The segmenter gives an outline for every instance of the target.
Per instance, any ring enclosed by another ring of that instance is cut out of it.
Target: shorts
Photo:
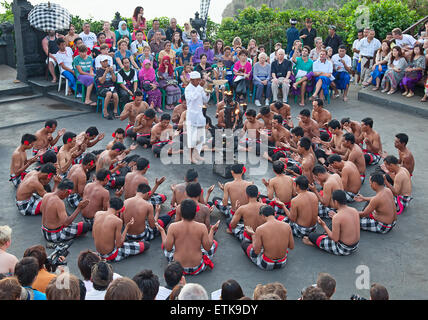
[[[111,87],[114,88],[112,92],[111,88],[101,88],[97,90],[98,97],[99,96],[105,98],[107,94],[109,91],[113,93],[114,94],[116,93],[117,95],[117,91],[116,89],[117,88]]]

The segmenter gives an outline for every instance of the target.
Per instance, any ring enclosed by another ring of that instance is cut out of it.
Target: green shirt
[[[306,71],[308,73],[312,71],[313,65],[313,61],[310,59],[306,62],[305,63],[301,57],[297,57],[296,59],[296,63],[294,69],[294,73],[297,74],[298,70]]]
[[[87,57],[86,59],[82,59],[79,54],[79,56],[76,56],[73,61],[73,67],[75,72],[76,78],[80,75],[76,67],[79,66],[81,67],[83,71],[89,73],[91,68],[93,65],[93,61],[92,57],[88,56]]]

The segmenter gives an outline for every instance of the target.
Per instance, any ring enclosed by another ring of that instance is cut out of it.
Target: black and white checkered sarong
[[[414,199],[410,196],[405,196],[397,195],[399,196],[394,196],[394,200],[397,210],[397,215],[401,215],[408,206],[411,200],[413,200]]]
[[[61,227],[55,230],[49,229],[42,225],[41,229],[44,237],[47,241],[52,242],[63,242],[68,241],[77,237],[85,233],[89,230],[89,226],[84,222],[77,223],[73,223],[66,227]]]
[[[370,214],[370,217],[366,217],[360,218],[360,226],[361,230],[373,232],[378,233],[385,234],[389,232],[395,227],[396,223],[396,221],[395,221],[391,224],[385,224],[380,222],[375,219],[374,218],[372,214]]]
[[[329,218],[329,212],[332,211],[336,212],[336,210],[332,208],[328,207],[325,206],[320,203],[319,202],[319,206],[318,215],[322,218]]]
[[[270,259],[265,256],[263,252],[257,255],[254,251],[252,243],[248,241],[244,241],[243,243],[242,241],[242,247],[244,251],[251,261],[255,264],[260,268],[264,270],[269,271],[276,269],[280,269],[280,268],[284,267],[287,261],[287,258],[288,250],[286,256],[280,259],[274,260]]]
[[[316,230],[316,223],[314,226],[310,227],[305,227],[301,226],[294,222],[290,221],[291,220],[287,217],[289,216],[277,216],[276,219],[285,222],[289,224],[292,230],[294,236],[303,238],[304,236],[308,236],[308,235]]]
[[[149,202],[154,206],[163,204],[167,199],[167,197],[165,195],[161,194],[154,194],[150,197]]]
[[[349,203],[353,203],[355,201],[354,199],[357,194],[353,193],[349,191],[345,191],[346,197],[347,202]]]
[[[79,204],[82,200],[81,196],[77,193],[73,193],[75,194],[72,194],[67,197],[67,201],[70,206],[75,209]]]
[[[40,208],[42,201],[42,197],[41,197],[37,194],[34,193],[30,199],[19,201],[16,200],[16,204],[19,211],[22,215],[27,216],[34,216],[40,214]]]
[[[150,247],[149,243],[144,241],[136,242],[129,242],[125,241],[122,246],[122,247],[118,249],[116,247],[111,253],[104,255],[100,254],[101,258],[108,260],[106,261],[114,262],[118,262],[123,260],[131,256],[137,255],[144,252],[145,251]]]
[[[225,215],[226,219],[232,219],[233,216],[235,212],[232,209],[231,205],[223,205],[222,200],[219,198],[215,198],[214,197],[213,202],[216,207],[221,213]]]
[[[314,233],[309,235],[309,240],[319,248],[327,252],[340,256],[344,256],[349,255],[356,251],[358,247],[359,242],[351,246],[349,246],[341,242],[336,242],[331,239],[326,235],[321,235]]]

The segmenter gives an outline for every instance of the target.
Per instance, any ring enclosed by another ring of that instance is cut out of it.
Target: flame
[[[235,113],[237,116],[240,112],[240,110],[238,109],[237,110],[236,108]]]

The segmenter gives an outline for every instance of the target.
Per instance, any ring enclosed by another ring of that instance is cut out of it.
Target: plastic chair
[[[59,72],[61,72],[59,77],[58,86],[58,92],[60,92],[62,84],[62,81],[64,78],[65,82],[65,96],[68,96],[69,88],[69,82],[67,78],[63,76],[61,71]]]
[[[84,104],[86,97],[86,92],[87,88],[86,87],[83,83],[78,80],[77,79],[76,83],[75,98],[77,98],[79,84],[81,87],[81,92],[82,96],[81,99]]]

